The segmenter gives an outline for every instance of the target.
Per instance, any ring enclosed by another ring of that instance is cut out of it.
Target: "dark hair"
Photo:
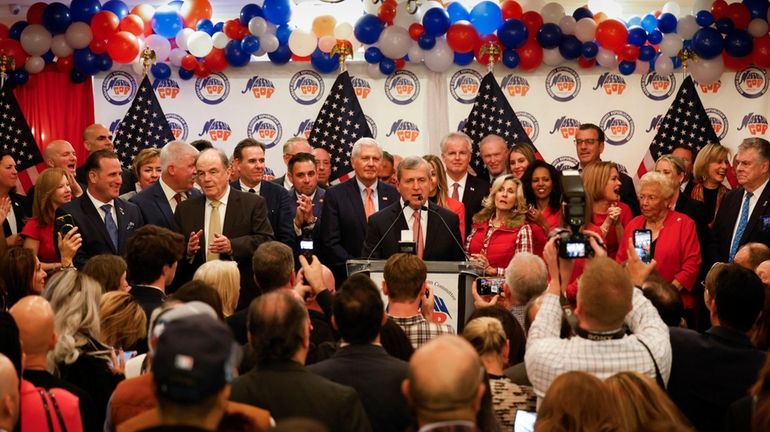
[[[205,282],[200,280],[193,280],[184,284],[168,298],[185,303],[195,301],[200,301],[212,307],[220,320],[224,320],[222,301],[218,293],[215,289]]]
[[[98,150],[88,156],[84,165],[85,172],[87,173],[91,171],[99,171],[101,168],[101,159],[118,159],[117,155],[114,151],[108,150]]]
[[[109,254],[102,254],[91,257],[85,264],[81,271],[82,273],[91,277],[101,285],[103,293],[120,289],[120,280],[123,274],[127,269],[126,261],[120,256]]]
[[[283,290],[277,290],[260,296],[253,300],[248,310],[248,330],[251,338],[251,342],[258,364],[278,360],[290,360],[300,348],[304,339],[304,334],[309,317],[305,306],[295,298],[293,293]]]
[[[22,374],[22,350],[21,346],[19,328],[12,315],[6,311],[0,311],[0,353],[6,356],[14,366],[18,377],[21,378]]]
[[[367,344],[372,342],[380,332],[384,310],[383,302],[380,293],[375,284],[368,276],[359,273],[351,276],[344,282],[334,297],[332,306],[333,314],[337,329],[344,341],[353,344]]]
[[[6,291],[6,307],[9,308],[15,304],[21,298],[30,294],[36,269],[36,262],[34,253],[29,249],[24,248],[20,246],[16,246],[9,249],[6,253],[0,260],[0,277],[3,281]]]
[[[389,317],[382,326],[380,330],[380,342],[389,355],[408,362],[415,350],[410,340],[402,328]]]
[[[262,293],[268,292],[277,288],[282,287],[289,283],[294,269],[294,262],[293,251],[289,246],[277,241],[268,241],[259,245],[252,256],[252,268],[255,280]]]
[[[205,149],[214,147],[212,143],[210,141],[202,139],[198,139],[200,140],[195,140],[190,143],[193,147],[197,149],[199,152]]]
[[[693,155],[693,159],[696,154],[696,151],[688,144],[684,143],[676,142],[673,146],[668,153],[673,155],[673,151],[679,149],[683,149],[688,151]]]
[[[644,282],[642,291],[645,297],[650,300],[662,319],[668,326],[673,327],[679,326],[683,312],[683,305],[679,294],[672,284],[661,277],[658,274],[654,273]]]
[[[523,175],[521,180],[523,187],[524,196],[527,203],[536,206],[537,202],[532,184],[532,179],[535,169],[540,168],[545,168],[549,173],[553,185],[551,193],[549,197],[548,207],[553,211],[557,212],[561,212],[563,197],[563,188],[561,180],[561,173],[553,166],[541,160],[534,160],[527,168]]]
[[[383,151],[382,154],[382,160],[390,162],[391,165],[393,165],[395,161],[394,162],[394,158],[392,154],[386,151]]]
[[[126,259],[130,275],[134,283],[145,284],[156,281],[161,275],[164,266],[170,266],[180,260],[184,251],[184,237],[180,234],[176,233],[165,228],[154,225],[144,225],[136,231],[134,235],[128,240],[126,251]]]
[[[750,330],[764,306],[765,298],[765,288],[759,277],[754,272],[734,264],[730,264],[718,276],[715,282],[715,300],[717,307],[717,315],[721,325],[744,333]]]
[[[242,153],[245,148],[253,147],[257,147],[265,151],[265,145],[257,140],[250,138],[245,138],[237,143],[233,151],[233,156],[232,154],[233,159],[242,160],[244,155]]]
[[[604,142],[605,140],[605,134],[603,130],[598,126],[594,124],[590,123],[582,123],[579,127],[578,129],[582,131],[583,130],[593,130],[597,132],[599,142]]]
[[[500,305],[494,305],[475,309],[467,319],[468,322],[479,317],[489,317],[497,319],[502,325],[504,331],[509,342],[509,352],[508,365],[514,365],[524,361],[524,355],[526,344],[526,337],[523,328],[510,311]]]
[[[301,162],[312,162],[315,166],[316,162],[315,156],[310,153],[300,152],[292,156],[289,160],[287,166],[289,173],[293,173],[293,169],[295,164]]]

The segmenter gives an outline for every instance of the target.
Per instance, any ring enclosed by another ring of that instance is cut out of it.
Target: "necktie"
[[[413,223],[413,238],[416,244],[416,250],[418,258],[423,258],[424,248],[424,241],[422,233],[421,224],[420,210],[418,210],[413,213],[414,222]]]
[[[222,202],[212,200],[210,204],[212,208],[209,224],[208,231],[208,239],[209,245],[214,239],[216,234],[221,234],[221,230],[220,215],[218,208]],[[210,261],[219,259],[219,254],[215,253],[208,252],[206,258],[207,261]]]
[[[115,222],[113,218],[111,213],[112,205],[106,204],[101,206],[101,208],[104,212],[105,216],[104,220],[105,226],[111,241],[116,251],[118,248],[118,230]]]
[[[180,193],[176,193],[173,197],[173,198],[176,202],[177,205],[181,203],[183,200],[183,195]]]
[[[365,212],[367,220],[374,212],[375,214],[375,208],[373,198],[373,193],[372,188],[368,187],[365,189],[367,195],[365,205]]]
[[[739,247],[741,239],[747,227],[749,216],[749,208],[750,200],[753,195],[751,192],[746,192],[742,206],[737,228],[729,253],[729,262],[733,262],[735,256]]]
[[[453,191],[451,197],[451,198],[455,200],[460,201],[459,194],[459,183],[455,182],[453,185]]]
[[[251,188],[247,191],[250,193],[256,193],[255,189]]]

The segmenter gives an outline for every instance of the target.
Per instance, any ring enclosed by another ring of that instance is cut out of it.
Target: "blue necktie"
[[[118,229],[113,218],[111,214],[112,205],[106,204],[100,207],[104,211],[105,215],[104,221],[106,229],[116,251],[118,248]]]
[[[747,227],[749,216],[749,208],[750,200],[753,195],[751,192],[746,192],[742,206],[737,228],[729,253],[729,262],[733,262],[735,256],[739,247],[741,239]]]

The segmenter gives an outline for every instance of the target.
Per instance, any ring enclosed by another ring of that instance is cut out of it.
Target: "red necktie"
[[[424,241],[422,233],[421,226],[420,210],[418,210],[413,213],[414,222],[413,223],[413,238],[416,244],[417,254],[418,258],[423,258],[424,248]]]
[[[374,212],[375,214],[375,206],[373,200],[373,193],[372,188],[368,187],[365,189],[367,195],[365,205],[365,212],[367,220]]]

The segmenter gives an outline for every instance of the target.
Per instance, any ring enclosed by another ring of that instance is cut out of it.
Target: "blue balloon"
[[[234,67],[242,67],[247,65],[251,59],[251,54],[241,49],[241,41],[235,40],[230,40],[224,48],[225,56],[229,64]]]
[[[639,60],[646,61],[648,61],[654,58],[656,53],[655,48],[649,45],[645,45],[639,48]]]
[[[194,71],[190,71],[183,68],[180,68],[178,72],[180,79],[185,80],[190,80],[194,75]]]
[[[151,21],[151,25],[154,32],[166,38],[174,38],[176,35],[184,26],[182,18],[177,11],[170,8],[159,8],[155,13]]]
[[[766,0],[743,0],[743,4],[748,8],[751,14],[752,19],[756,18],[767,19],[768,9],[770,3]]]
[[[293,30],[290,26],[286,25],[282,25],[277,28],[276,32],[276,36],[279,40],[279,44],[283,45],[288,44],[288,40]]]
[[[208,19],[203,18],[199,20],[196,25],[196,29],[199,31],[202,31],[210,35],[214,35],[214,24]]]
[[[272,63],[280,65],[287,63],[291,59],[292,55],[290,48],[286,45],[279,45],[278,49],[270,53],[268,53],[268,57]]]
[[[259,50],[260,46],[260,41],[257,37],[250,34],[245,37],[241,42],[241,49],[250,54],[251,55],[255,54]]]
[[[85,81],[86,79],[86,75],[82,72],[75,68],[73,68],[70,72],[70,78],[73,83],[81,83]]]
[[[454,57],[454,64],[461,66],[465,66],[471,63],[474,59],[474,51],[470,51],[465,53],[459,53],[455,52]]]
[[[421,49],[425,50],[429,50],[433,48],[436,44],[436,40],[434,36],[423,33],[418,40],[418,45]]]
[[[111,11],[121,20],[129,14],[130,10],[128,6],[124,2],[120,0],[111,0],[102,5],[101,10],[106,11]]]
[[[46,7],[43,13],[43,24],[51,33],[56,34],[64,33],[72,21],[70,9],[65,5],[59,2],[55,2],[46,6]]]
[[[635,71],[636,63],[635,61],[625,61],[625,60],[620,62],[618,68],[619,68],[619,72],[623,75],[631,75]]]
[[[9,29],[8,36],[11,39],[19,40],[22,32],[28,25],[28,21],[18,21],[12,25]]]
[[[466,8],[462,4],[457,1],[453,1],[448,5],[447,10],[450,19],[450,23],[454,24],[459,21],[470,21],[470,14]]]
[[[589,59],[595,58],[598,53],[598,46],[596,42],[590,41],[582,44],[581,51],[581,55],[586,58]]]
[[[705,10],[701,10],[696,13],[696,23],[703,27],[709,26],[714,23],[714,18],[710,11]]]
[[[734,23],[730,18],[724,17],[716,21],[716,28],[720,33],[724,34],[728,33],[734,29]]]
[[[29,78],[29,74],[26,70],[22,68],[9,73],[9,81],[12,86],[18,86],[26,84]]]
[[[641,17],[637,15],[634,15],[630,17],[626,23],[627,28],[629,28],[635,26],[641,26]]]
[[[101,10],[101,3],[97,0],[72,0],[70,7],[71,14],[73,22],[78,22],[80,21],[89,23],[93,15]]]
[[[561,41],[562,37],[562,32],[560,28],[557,24],[551,23],[544,23],[540,28],[537,33],[536,38],[538,42],[542,47],[546,49],[550,49],[558,47]]]
[[[655,16],[651,14],[647,14],[642,18],[641,23],[642,28],[649,33],[657,29],[658,21]]]
[[[503,22],[501,9],[497,2],[486,0],[475,5],[470,13],[470,21],[473,26],[481,36],[492,34],[498,29]]]
[[[100,71],[108,71],[112,68],[113,64],[112,60],[107,53],[104,53],[97,56],[97,65]]]
[[[211,34],[218,32],[222,32],[223,30],[224,23],[222,22],[217,22],[214,26],[213,33]]]
[[[264,13],[264,17],[269,21],[275,24],[280,25],[288,23],[292,14],[289,0],[265,0],[262,7],[262,12]]]
[[[377,47],[372,46],[365,50],[365,60],[370,64],[378,63],[382,60],[383,56],[381,50]]]
[[[502,59],[502,63],[507,67],[511,69],[516,68],[520,62],[520,58],[518,54],[515,50],[511,49],[507,49],[503,52]]]
[[[659,30],[656,29],[651,32],[648,32],[647,39],[650,43],[654,45],[658,44],[662,41],[663,35]]]
[[[94,75],[99,69],[97,61],[97,56],[88,48],[74,50],[73,55],[73,63],[76,68],[87,75]]]
[[[240,20],[243,25],[247,25],[252,18],[257,17],[264,17],[263,11],[261,7],[255,4],[251,3],[252,4],[247,4],[241,9],[240,14]]]
[[[354,35],[356,39],[365,44],[374,44],[379,38],[386,24],[378,17],[372,14],[367,14],[358,19],[354,27]]]
[[[593,13],[586,7],[582,7],[575,9],[575,10],[572,15],[575,20],[578,21],[583,18],[593,18]]]
[[[52,63],[55,58],[55,56],[51,50],[50,50],[45,53],[42,56],[46,64]]]
[[[390,75],[391,74],[395,71],[396,67],[395,62],[391,59],[387,58],[383,58],[380,62],[379,67],[380,72],[381,72],[386,75]]]
[[[670,13],[662,13],[658,18],[658,28],[663,34],[671,33],[676,31],[677,23],[677,17]]]
[[[316,48],[316,49],[311,55],[311,63],[315,68],[318,71],[325,74],[335,72],[339,67],[339,55],[337,54],[331,55],[328,53],[323,52]]]
[[[163,63],[157,63],[151,66],[150,70],[154,78],[158,80],[162,80],[170,78],[171,74],[171,69],[167,64]]]
[[[449,27],[450,23],[449,17],[446,11],[443,8],[435,7],[428,10],[423,16],[423,25],[425,30],[425,34],[428,34],[432,36],[440,36],[446,33]]]
[[[697,31],[693,37],[693,49],[698,56],[705,59],[711,59],[716,57],[721,54],[723,47],[723,41],[721,33],[712,27],[704,27]]]
[[[638,26],[634,26],[628,29],[627,43],[640,47],[644,45],[647,40],[647,32],[642,28]]]
[[[725,38],[724,45],[725,51],[730,55],[737,58],[744,57],[750,54],[753,48],[753,37],[745,30],[737,29],[728,33]]]
[[[521,48],[527,40],[528,36],[528,32],[527,28],[522,21],[513,18],[505,21],[499,29],[497,34],[499,42],[508,48]]]
[[[559,51],[562,56],[566,59],[571,60],[578,58],[581,54],[582,44],[576,36],[572,35],[568,35],[563,37],[559,45]]]

